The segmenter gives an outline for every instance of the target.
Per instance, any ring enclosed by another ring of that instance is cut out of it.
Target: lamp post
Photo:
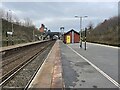
[[[75,18],[79,18],[80,22],[80,46],[82,49],[82,18],[87,18],[89,16],[75,16]]]

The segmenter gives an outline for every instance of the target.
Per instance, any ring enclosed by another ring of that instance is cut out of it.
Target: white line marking
[[[69,46],[67,45],[70,49],[83,59],[87,62],[92,66],[99,72],[109,80],[115,85],[119,88],[120,88],[120,84],[109,76],[96,66],[87,59],[81,55]]]
[[[109,47],[109,48],[120,49],[119,47],[112,46],[100,44],[95,43],[91,43],[87,42],[89,44],[100,46]]]

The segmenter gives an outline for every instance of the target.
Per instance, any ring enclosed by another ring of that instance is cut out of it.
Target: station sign
[[[13,35],[13,32],[7,32],[8,35]]]

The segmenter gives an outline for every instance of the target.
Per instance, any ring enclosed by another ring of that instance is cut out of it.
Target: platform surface
[[[35,44],[42,42],[44,41],[36,41],[34,42],[25,43],[12,45],[10,46],[0,47],[0,52],[7,50],[13,49],[16,48],[25,46]],[[48,40],[43,40],[46,41]]]
[[[63,88],[63,84],[62,73],[62,69],[61,64],[62,66],[61,61],[60,54],[59,41],[56,41],[56,42],[52,48],[46,59],[42,65],[40,69],[30,85],[29,88],[50,88],[48,89],[53,88]]]
[[[115,58],[117,53],[116,48],[112,49],[111,47],[107,48],[104,48],[104,46],[92,45],[88,43],[87,50],[87,51],[84,50],[84,46],[81,50],[81,48],[79,48],[79,43],[73,44],[64,44],[62,41],[58,40],[53,47],[50,52],[47,58],[35,77],[32,82],[30,86],[30,88],[114,88],[118,89],[118,88],[114,82],[109,78],[106,78],[103,74],[87,61],[84,59],[87,59],[94,64],[99,68],[104,71],[104,68],[108,69],[108,75],[112,76],[109,73],[113,73],[118,74],[117,70],[117,58]],[[111,59],[110,58],[111,50],[115,53]],[[112,79],[115,80],[117,79],[117,75],[113,75]],[[104,54],[107,52],[101,53],[99,52],[103,50],[104,50],[110,53]],[[113,57],[116,60],[111,64]],[[108,67],[112,66],[111,68],[115,70],[114,72]],[[96,56],[92,55],[95,54]],[[99,54],[99,56],[96,55]],[[103,67],[103,69],[100,68]],[[109,50],[110,48],[110,52]],[[105,73],[107,73],[106,71]],[[108,63],[109,62],[111,63]]]
[[[61,56],[62,61],[63,75],[65,86],[67,88],[116,88],[118,87],[114,84],[108,79],[98,71],[85,60],[84,61],[84,57],[91,60],[91,61],[95,61],[96,59],[95,66],[97,61],[97,66],[101,65],[101,67],[105,68],[105,67],[107,68],[109,73],[112,73],[112,70],[109,68],[113,68],[115,71],[113,73],[115,72],[116,76],[115,81],[117,78],[117,74],[118,76],[117,69],[118,66],[117,61],[117,57],[116,57],[117,51],[116,49],[112,51],[115,52],[116,52],[116,54],[113,55],[115,57],[111,58],[112,59],[116,61],[111,64],[111,63],[112,62],[108,63],[110,60],[111,62],[110,57],[105,55],[108,54],[109,56],[110,52],[109,52],[104,55],[105,51],[103,54],[101,51],[101,55],[100,52],[102,49],[106,50],[109,48],[104,49],[103,47],[98,47],[92,45],[88,45],[87,51],[84,50],[84,48],[79,48],[79,43],[73,44],[69,44],[67,45],[60,42]],[[95,56],[92,54],[100,54],[100,55],[99,56]],[[115,67],[109,67],[113,65]],[[89,50],[92,48],[94,50]],[[97,58],[101,56],[101,60],[100,58]],[[106,64],[108,66],[103,66]],[[102,57],[103,55],[103,59],[102,61]],[[76,52],[76,53],[74,52],[75,50]],[[81,54],[82,58],[80,56]],[[96,53],[94,52],[97,51]],[[111,51],[111,48],[110,49]],[[95,58],[92,58],[93,57]],[[101,63],[102,62],[104,63]]]

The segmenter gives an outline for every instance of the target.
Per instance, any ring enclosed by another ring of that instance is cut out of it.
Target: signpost
[[[7,35],[13,35],[13,32],[7,32]]]
[[[13,44],[13,32],[8,32],[10,31],[6,32],[7,42],[7,47],[8,45],[8,37],[9,39],[8,35],[12,36],[12,46]]]

